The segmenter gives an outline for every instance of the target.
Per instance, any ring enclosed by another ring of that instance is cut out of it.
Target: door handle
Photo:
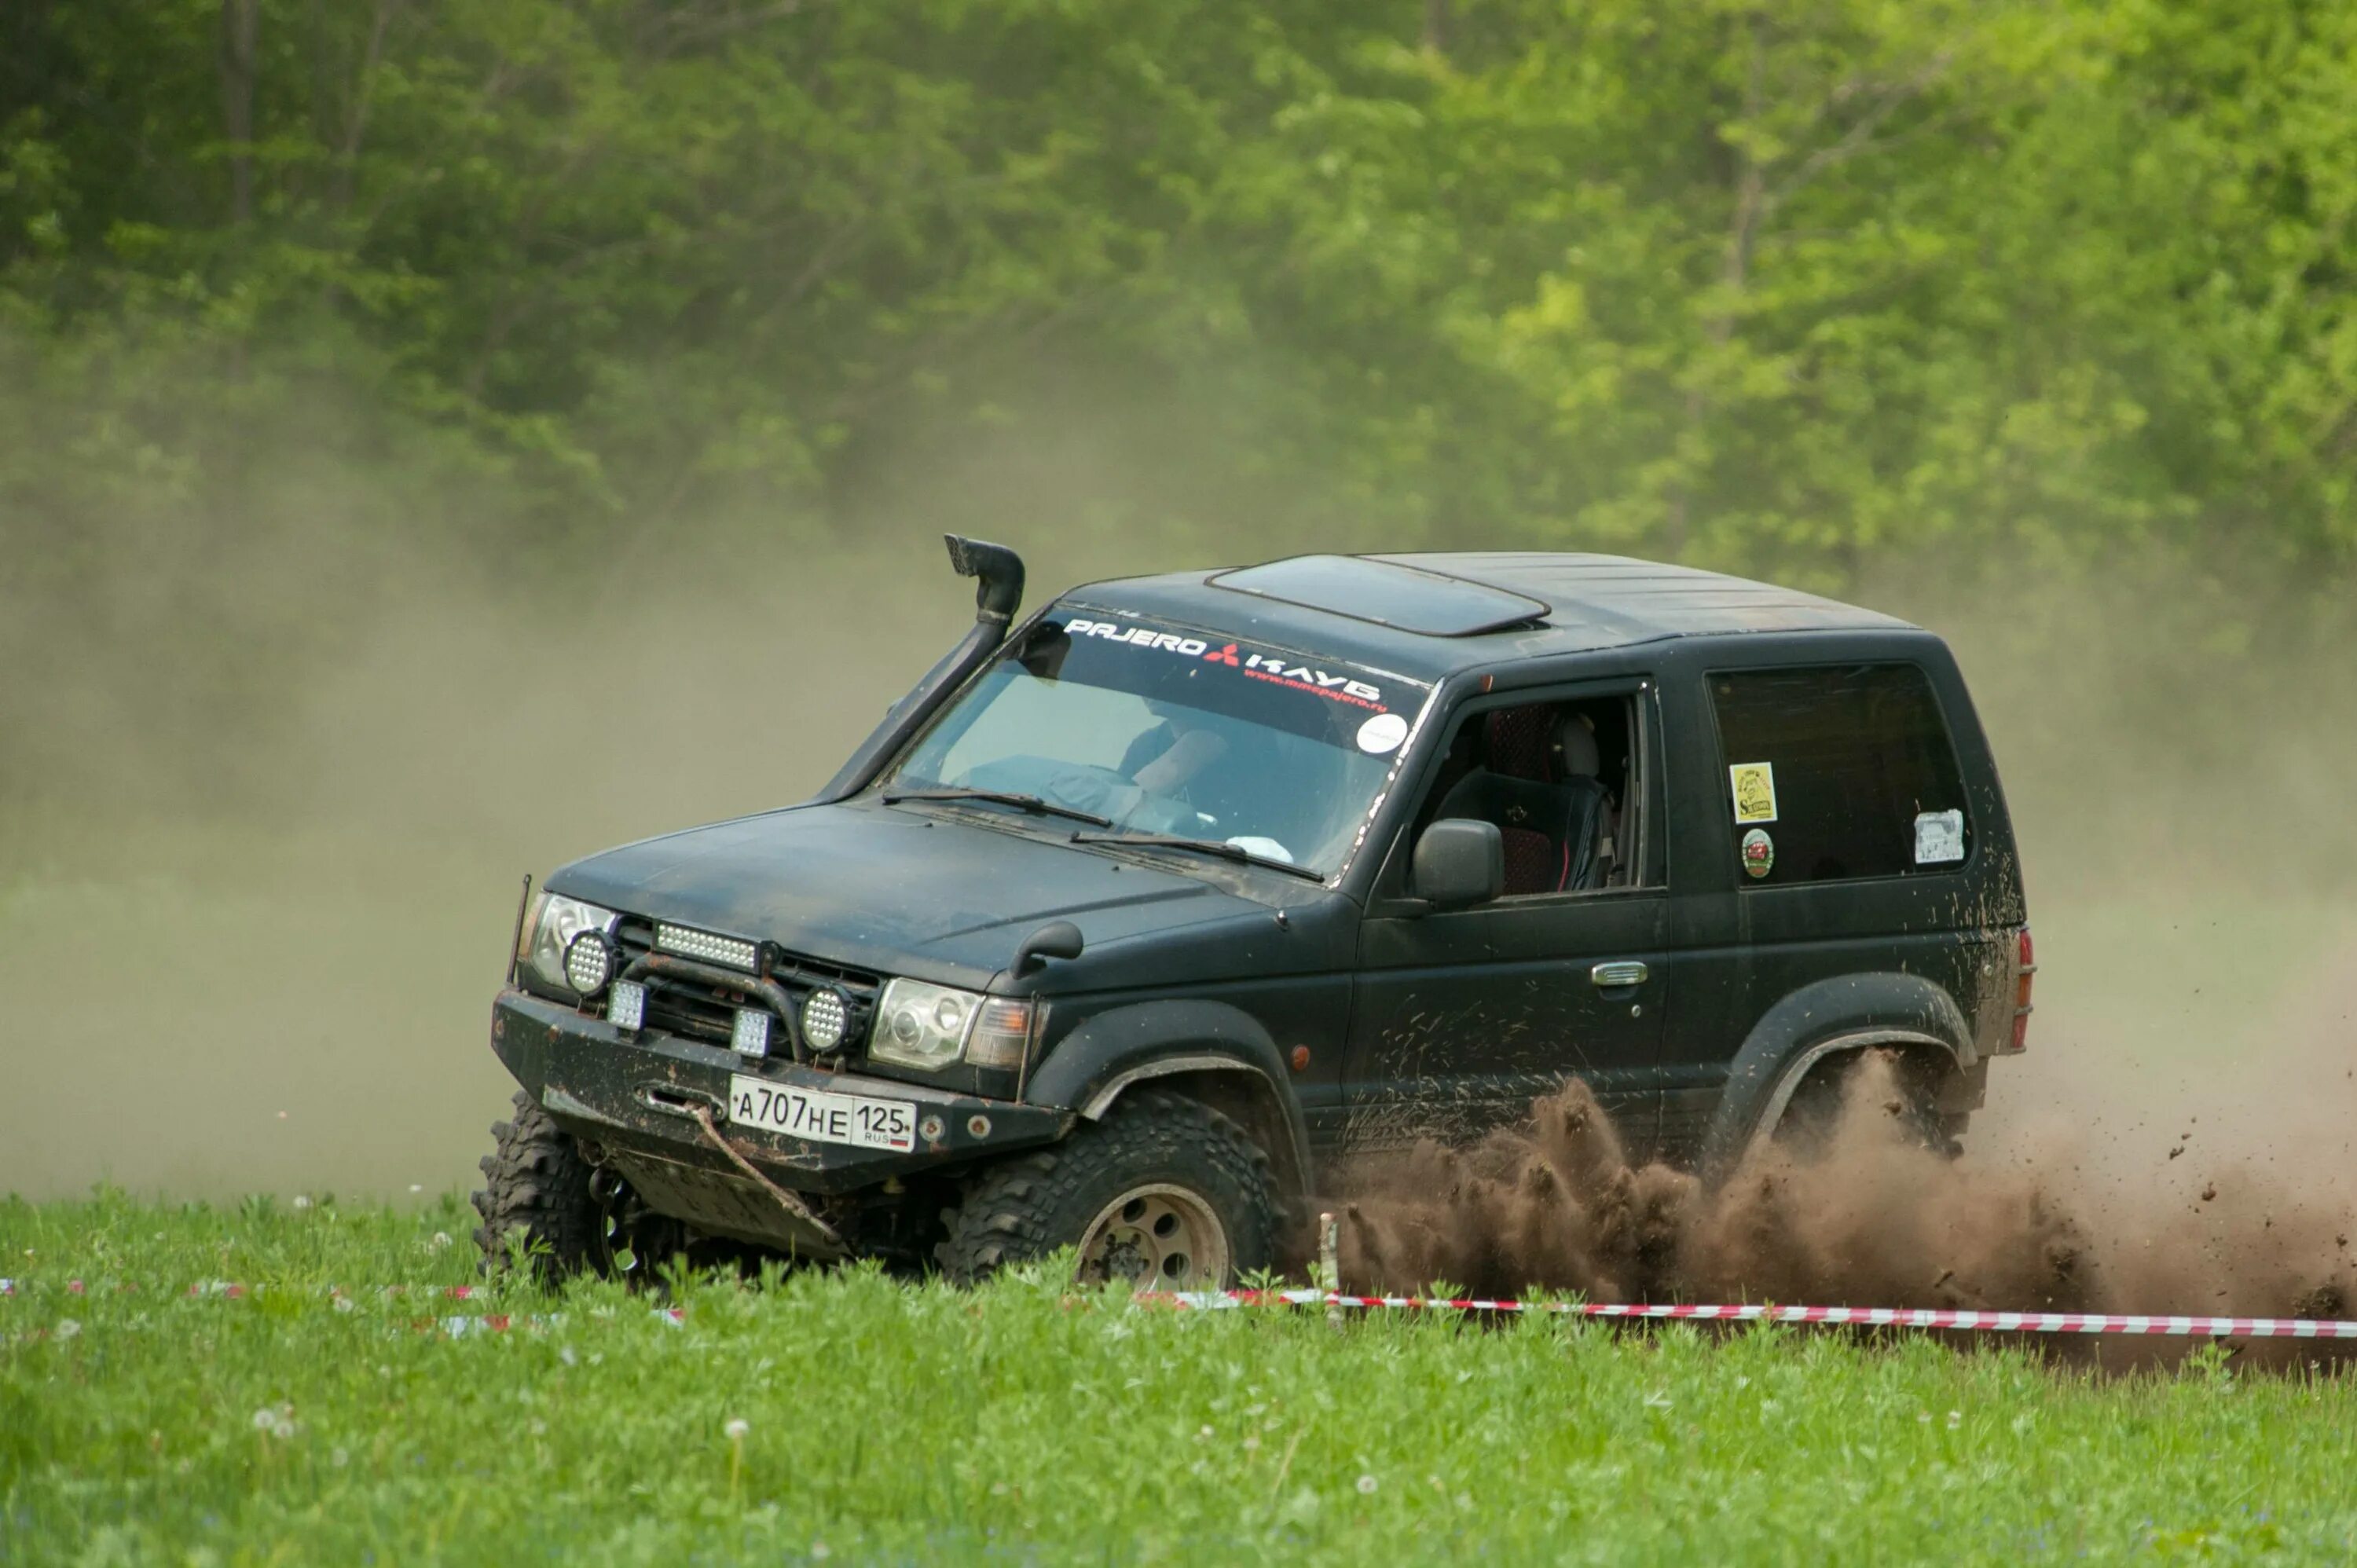
[[[1591,981],[1597,987],[1609,989],[1633,986],[1646,982],[1650,972],[1646,962],[1636,961],[1620,961],[1598,963],[1591,969]]]

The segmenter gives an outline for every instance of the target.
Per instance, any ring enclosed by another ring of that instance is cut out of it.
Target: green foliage
[[[678,1326],[610,1286],[457,1303],[357,1292],[338,1306],[330,1283],[466,1280],[459,1207],[163,1209],[107,1197],[81,1206],[0,1205],[8,1268],[27,1276],[0,1314],[0,1519],[14,1561],[1931,1561],[2114,1560],[2150,1552],[2343,1560],[2357,1543],[2345,1478],[2357,1449],[2348,1380],[2238,1373],[2216,1353],[2173,1373],[2106,1379],[2041,1367],[2020,1353],[1770,1332],[1638,1334],[1537,1318],[1490,1332],[1441,1317],[1373,1316],[1332,1333],[1318,1312],[1169,1313],[1025,1276],[973,1294],[896,1285],[871,1271],[798,1274],[758,1289],[683,1281]],[[557,1324],[449,1337],[429,1317],[555,1309]],[[279,1284],[241,1300],[188,1299],[177,1288],[230,1275]]]
[[[1075,504],[1165,532],[1291,522],[1290,539],[1603,544],[1844,581],[1878,554],[1928,546],[2084,556],[2150,538],[2337,568],[2356,546],[2357,323],[2346,306],[2357,160],[2344,110],[2357,81],[2357,11],[2276,0],[1746,4],[1736,0],[1120,5],[946,0],[39,0],[0,20],[0,326],[23,388],[80,430],[9,461],[12,512],[61,506],[55,470],[111,445],[153,456],[139,478],[170,496],[234,456],[141,388],[296,410],[322,386],[387,421],[361,471],[491,475],[493,532],[532,538],[780,506],[836,531],[908,499],[910,467],[1082,436],[1145,479],[1081,487]]]

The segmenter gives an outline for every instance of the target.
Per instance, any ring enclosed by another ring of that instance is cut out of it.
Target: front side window
[[[1641,885],[1637,853],[1641,756],[1634,703],[1625,695],[1488,707],[1458,720],[1411,831],[1411,838],[1441,818],[1488,821],[1500,829],[1505,872],[1502,897],[1512,898],[1608,890]]]
[[[885,789],[975,789],[1018,794],[1108,819],[1117,832],[1171,834],[1230,843],[1254,855],[1329,875],[1341,868],[1394,768],[1430,688],[1351,663],[1107,613],[1073,609],[1044,618],[963,693],[885,781]]]
[[[1953,870],[1970,853],[1971,824],[1953,745],[1929,682],[1921,669],[1908,663],[1721,672],[1709,677],[1724,762],[1722,808],[1730,813],[1747,882],[1774,886]]]

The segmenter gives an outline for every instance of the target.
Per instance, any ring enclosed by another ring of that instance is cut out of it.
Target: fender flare
[[[1282,1177],[1297,1191],[1307,1190],[1311,1166],[1305,1119],[1275,1041],[1256,1018],[1229,1004],[1202,1000],[1157,1000],[1115,1006],[1087,1019],[1053,1047],[1031,1073],[1025,1098],[1035,1104],[1071,1110],[1089,1122],[1102,1120],[1127,1090],[1156,1079],[1207,1072],[1246,1075],[1269,1097],[1282,1123],[1283,1147],[1269,1149]]]
[[[1784,996],[1760,1018],[1733,1058],[1720,1100],[1704,1140],[1701,1169],[1713,1181],[1727,1176],[1773,1130],[1802,1079],[1823,1060],[1835,1054],[1891,1045],[1924,1047],[1945,1053],[1961,1072],[1980,1060],[1969,1023],[1956,1000],[1937,983],[1921,976],[1900,972],[1874,972],[1815,982]]]

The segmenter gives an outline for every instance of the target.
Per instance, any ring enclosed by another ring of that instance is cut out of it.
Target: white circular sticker
[[[1362,751],[1374,755],[1385,755],[1396,750],[1406,737],[1408,726],[1405,718],[1397,714],[1385,713],[1371,717],[1361,727],[1357,736],[1357,744]]]

